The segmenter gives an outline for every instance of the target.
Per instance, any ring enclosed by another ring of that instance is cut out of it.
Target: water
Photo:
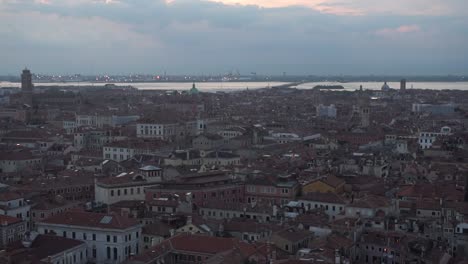
[[[209,92],[224,91],[236,91],[245,90],[246,88],[255,89],[277,86],[287,83],[285,82],[201,82],[196,84],[196,87],[201,91]],[[141,90],[189,90],[193,83],[171,82],[166,83],[162,82],[160,83],[115,83],[115,85],[122,86],[126,86],[130,85]],[[420,89],[442,90],[446,89],[461,90],[468,90],[468,82],[407,82],[407,89],[415,88]],[[363,89],[376,90],[380,90],[383,84],[382,82],[351,82],[347,83],[329,82],[312,82],[308,83],[302,84],[296,88],[303,89],[310,89],[318,85],[342,85],[346,90],[351,91],[359,89],[360,85],[363,85]],[[92,86],[90,85],[101,86],[105,83],[77,82],[68,82],[66,83],[36,83],[35,86],[58,86],[63,85],[86,86]],[[0,87],[20,87],[21,83],[4,82],[0,82]],[[398,89],[400,85],[399,82],[389,82],[388,84],[391,88]]]
[[[297,88],[302,89],[310,89],[317,85],[339,85],[344,86],[345,90],[352,91],[359,89],[361,84],[364,90],[381,90],[383,83],[381,82],[351,82],[347,83],[331,82],[310,82],[298,86]],[[446,89],[459,90],[468,90],[468,82],[407,82],[406,87],[408,89],[414,88],[415,89],[419,89],[442,90]],[[400,89],[400,82],[388,82],[387,84],[394,89]]]

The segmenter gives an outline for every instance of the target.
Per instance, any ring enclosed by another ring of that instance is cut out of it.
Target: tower
[[[32,96],[33,88],[32,79],[32,75],[30,71],[26,68],[22,71],[21,78],[21,87],[22,99],[24,104],[32,105]]]
[[[361,127],[365,127],[364,128],[369,126],[370,122],[369,120],[371,119],[369,118],[370,112],[370,108],[366,106],[360,108],[361,113]]]
[[[406,79],[402,79],[400,82],[400,91],[402,91],[402,92],[406,90]]]

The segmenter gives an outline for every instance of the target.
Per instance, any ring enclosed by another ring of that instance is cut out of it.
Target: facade
[[[171,146],[165,142],[158,140],[147,141],[139,140],[127,140],[123,141],[119,141],[111,143],[105,144],[102,149],[103,159],[116,161],[119,162],[127,160],[132,158],[136,155],[145,154],[151,155],[152,154],[157,154],[158,152],[170,150]]]
[[[140,253],[140,238],[142,226],[136,220],[116,215],[110,215],[86,212],[71,212],[69,211],[49,218],[37,223],[37,230],[41,235],[52,233],[66,238],[79,240],[86,243],[87,260],[97,263],[122,263],[132,255]]]
[[[451,131],[450,127],[442,127],[440,131],[441,132],[420,132],[419,135],[418,139],[418,143],[421,149],[427,149],[431,148],[434,143],[439,137],[443,137],[448,136],[452,134]]]
[[[16,193],[8,191],[0,193],[0,215],[11,216],[23,220],[26,224],[28,230],[30,228],[30,224],[31,216],[30,217],[31,206],[27,203],[23,197]]]
[[[23,234],[27,231],[26,221],[19,218],[13,217],[6,215],[0,215],[0,248],[4,249],[8,245],[23,238]]]
[[[179,124],[177,123],[148,123],[144,122],[146,123],[138,123],[136,127],[136,133],[138,138],[164,139],[169,139],[176,136],[177,135],[177,131],[179,128]]]
[[[416,103],[412,105],[412,112],[417,113],[429,113],[435,115],[449,115],[454,113],[455,111],[455,105],[450,103],[451,104],[420,104]]]
[[[324,210],[322,211],[329,216],[329,219],[335,219],[344,213],[346,204],[343,199],[339,196],[335,194],[331,193],[309,193],[299,199],[298,201],[301,205],[306,211],[318,209]]]
[[[297,181],[290,179],[284,178],[286,179],[276,179],[269,177],[263,178],[258,178],[251,180],[246,181],[245,190],[245,194],[247,203],[266,202],[270,202],[277,205],[282,205],[286,204],[290,201],[295,199],[300,187]]]
[[[180,197],[186,197],[197,207],[207,203],[223,201],[225,203],[242,203],[244,200],[244,184],[238,179],[234,178],[226,172],[220,171],[213,171],[215,172],[197,173],[185,176],[180,181],[172,182],[163,182],[155,186],[145,189],[146,197],[146,201],[150,202],[156,199],[176,195]]]
[[[95,189],[95,202],[110,205],[122,201],[131,201],[135,200],[140,201],[145,201],[145,193],[144,189],[159,184],[163,178],[163,170],[154,166],[145,166],[139,169],[138,173],[123,173],[114,177],[104,178],[96,181],[94,191]]]
[[[321,104],[316,108],[316,115],[319,117],[332,118],[336,118],[337,114],[337,110],[335,106],[336,105],[331,104],[330,106],[326,106]]]
[[[34,154],[31,150],[25,149],[17,149],[15,150],[5,150],[1,151],[0,156],[0,172],[6,173],[19,172],[28,169],[32,169],[41,168],[43,163],[42,157]]]
[[[221,147],[224,143],[223,137],[217,134],[202,134],[195,137],[192,141],[192,145],[194,149],[203,150],[217,149],[217,148]]]

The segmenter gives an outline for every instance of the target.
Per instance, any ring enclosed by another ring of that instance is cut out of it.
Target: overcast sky
[[[216,74],[239,70],[242,75],[252,72],[274,74],[350,74],[354,75],[383,74],[468,74],[468,0],[217,0],[0,0],[0,74],[17,74],[27,65],[34,73],[72,73],[95,74],[99,73],[118,74],[122,73],[183,74]]]

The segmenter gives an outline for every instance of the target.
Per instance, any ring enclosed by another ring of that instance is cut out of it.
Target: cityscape
[[[45,0],[37,1],[0,1],[0,36],[5,38],[0,47],[0,264],[426,264],[468,264],[468,60],[466,30],[468,26],[467,3],[461,0],[389,1],[311,0],[307,1],[215,0],[130,1],[126,0]]]

